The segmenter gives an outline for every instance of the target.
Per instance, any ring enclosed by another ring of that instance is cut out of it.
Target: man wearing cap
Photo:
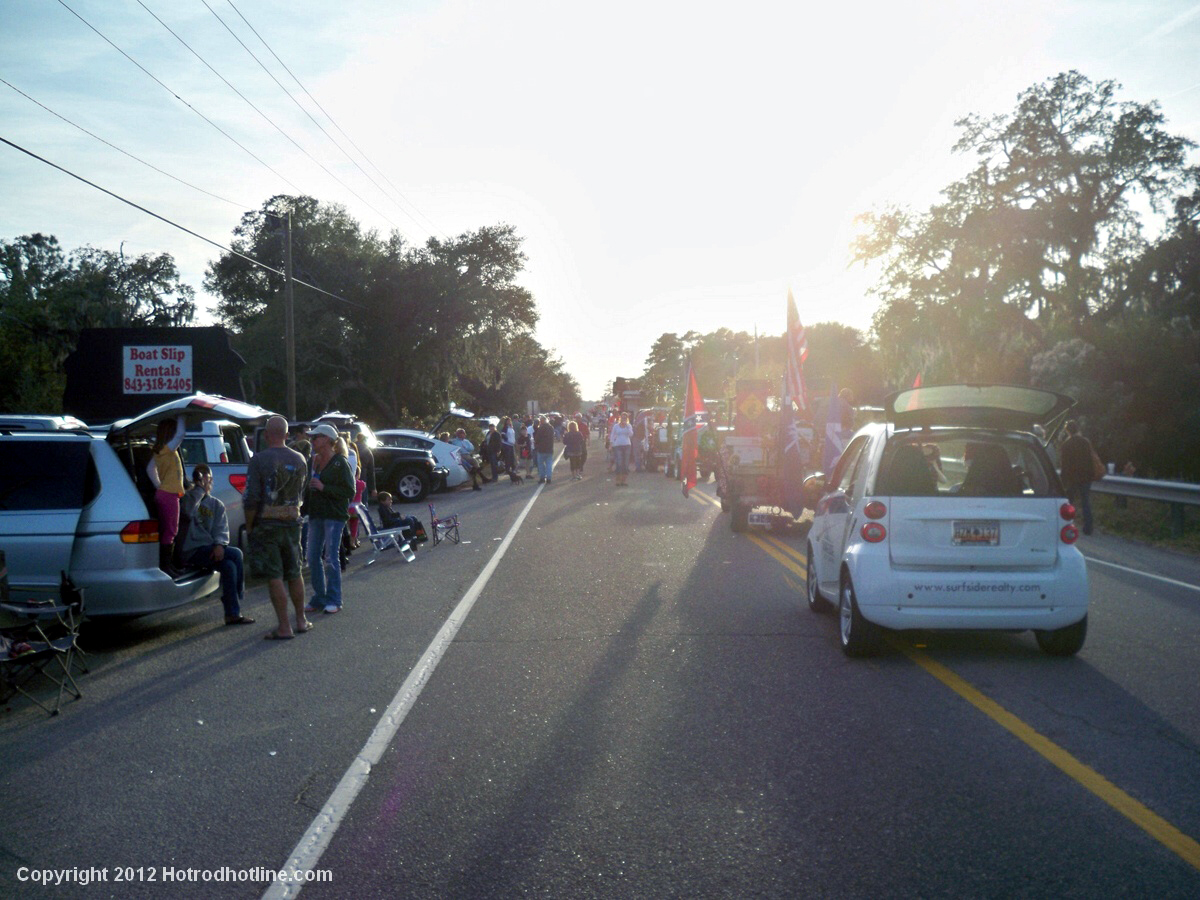
[[[344,453],[335,452],[339,435],[329,423],[319,423],[311,428],[309,434],[313,446],[312,473],[309,481],[305,507],[309,519],[307,533],[307,553],[314,596],[306,608],[307,612],[339,613],[342,607],[341,571],[338,551],[342,532],[348,520],[348,508],[356,493],[355,477]]]
[[[264,635],[269,640],[287,640],[311,627],[305,616],[304,606],[305,596],[301,565],[300,536],[300,504],[307,476],[307,464],[301,454],[285,446],[287,422],[282,416],[272,416],[266,423],[265,437],[268,446],[253,457],[248,467],[244,507],[249,547],[248,561],[253,575],[268,578],[269,595],[278,619],[278,627]],[[287,608],[289,596],[295,611],[295,626],[289,625]]]

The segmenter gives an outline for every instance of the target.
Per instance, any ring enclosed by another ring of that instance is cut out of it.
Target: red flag
[[[689,359],[684,409],[684,418],[682,435],[681,478],[685,497],[697,481],[698,436],[700,429],[704,427],[700,414],[705,409],[702,397],[698,388],[693,367]]]
[[[790,401],[794,401],[800,412],[806,413],[808,409],[806,391],[803,374],[803,364],[807,357],[808,351],[805,330],[800,320],[791,289],[789,287],[788,296],[787,321],[787,365],[785,383],[784,409],[791,409]]]
[[[916,394],[914,394],[910,397],[906,407],[906,411],[911,411],[917,408],[918,399]],[[922,373],[919,372],[914,381],[912,387],[914,390],[919,389],[922,385]]]

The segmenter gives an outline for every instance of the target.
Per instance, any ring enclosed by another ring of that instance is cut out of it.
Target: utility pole
[[[284,223],[285,233],[284,252],[285,274],[285,332],[286,354],[286,407],[289,420],[296,421],[295,329],[294,324],[294,301],[292,273],[291,213],[289,209]]]

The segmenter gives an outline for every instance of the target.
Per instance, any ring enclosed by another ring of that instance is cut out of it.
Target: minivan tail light
[[[869,543],[878,543],[883,541],[886,537],[886,530],[884,526],[877,522],[870,522],[863,525],[861,529],[862,538]]]
[[[158,543],[160,535],[158,520],[136,520],[129,523],[121,530],[120,537],[122,542],[130,544],[149,543]]]
[[[1078,529],[1072,524],[1068,524],[1063,527],[1060,532],[1060,537],[1063,543],[1068,544],[1072,544],[1077,541],[1079,534]]]
[[[247,482],[247,475],[243,474],[231,474],[229,477],[229,482],[240,494],[244,494]]]
[[[884,518],[887,514],[887,510],[885,504],[879,501],[871,501],[864,507],[864,513],[868,519],[877,520]]]
[[[1070,502],[1062,504],[1060,508],[1060,515],[1063,520],[1068,521],[1072,521],[1076,515],[1076,509]]]

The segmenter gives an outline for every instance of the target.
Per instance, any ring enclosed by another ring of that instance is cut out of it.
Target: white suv
[[[827,478],[815,476],[806,483],[807,502],[816,510],[807,547],[807,602],[815,612],[837,606],[842,650],[852,657],[877,652],[884,629],[1033,629],[1040,648],[1053,655],[1071,655],[1081,650],[1086,634],[1089,592],[1085,561],[1076,546],[1075,514],[1051,462],[1031,427],[1060,419],[1074,402],[1068,397],[1031,388],[1001,385],[949,385],[917,388],[892,395],[885,404],[888,422],[865,425],[853,438]]]

